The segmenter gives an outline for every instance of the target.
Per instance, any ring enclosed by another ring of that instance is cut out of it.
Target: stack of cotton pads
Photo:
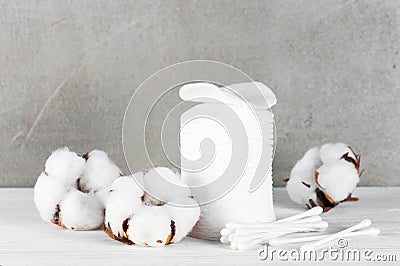
[[[182,114],[181,119],[180,145],[181,151],[181,169],[182,179],[191,187],[193,195],[201,203],[201,218],[190,235],[199,238],[215,240],[219,239],[219,233],[226,223],[230,221],[241,223],[269,222],[275,220],[272,196],[272,169],[274,121],[270,108],[277,103],[275,97],[270,89],[261,83],[247,83],[233,84],[226,87],[219,87],[209,83],[194,83],[183,86],[180,90],[180,96],[183,100],[200,103]]]

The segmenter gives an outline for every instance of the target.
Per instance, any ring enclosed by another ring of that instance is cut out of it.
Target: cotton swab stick
[[[235,238],[234,241],[231,242],[231,248],[236,249],[242,250],[246,250],[264,243],[268,242],[269,239],[276,237],[278,237],[283,234],[283,235],[287,233],[269,233],[260,238],[252,239],[244,239],[240,241],[238,241],[240,240]]]
[[[315,223],[305,223],[277,224],[269,226],[259,227],[241,227],[236,229],[234,233],[234,234],[239,235],[244,235],[254,233],[263,233],[270,232],[276,230],[281,230],[286,231],[289,229],[294,229],[298,231],[302,231],[303,229],[307,231],[314,229],[318,231],[321,229],[325,229],[328,227],[328,223],[323,221]]]
[[[233,241],[248,241],[250,240],[264,238],[273,234],[280,236],[287,234],[298,232],[308,232],[312,232],[321,231],[321,229],[319,228],[306,228],[302,227],[300,228],[294,228],[280,229],[272,230],[264,232],[254,232],[246,234],[232,234],[229,238]]]
[[[317,215],[313,216],[312,216],[297,220],[292,221],[288,221],[284,223],[295,223],[293,224],[302,223],[309,223],[318,222],[322,221],[322,217]]]
[[[310,228],[305,227],[295,228],[294,227],[290,228],[279,228],[261,233],[259,232],[254,232],[247,234],[240,235],[235,233],[228,236],[228,238],[231,243],[232,248],[246,249],[260,244],[267,243],[270,239],[278,237],[292,233],[303,232],[312,232],[324,230],[327,228],[328,224],[325,222],[320,222],[326,224],[318,228],[314,228],[310,227]]]
[[[329,235],[317,241],[312,243],[308,243],[304,244],[300,247],[300,251],[305,252],[303,251],[310,250],[314,250],[318,248],[320,246],[332,240],[343,237],[349,233],[363,228],[369,227],[371,224],[371,220],[368,219],[364,219],[359,223],[353,226],[341,231],[334,234]]]
[[[248,239],[242,239],[235,237],[231,243],[231,247],[235,249],[244,250],[246,250],[254,247],[259,245],[267,243],[270,239],[282,236],[288,234],[297,232],[299,231],[293,230],[286,230],[288,231],[276,232],[271,232],[266,234],[260,235],[259,234],[256,238]]]
[[[326,234],[324,235],[319,235],[302,237],[288,238],[274,238],[269,240],[268,244],[271,246],[279,246],[287,244],[306,242],[310,241],[314,241],[322,239],[328,236],[330,236]],[[342,236],[343,237],[364,236],[374,236],[379,234],[380,233],[380,229],[376,228],[368,228],[368,229],[352,232]]]

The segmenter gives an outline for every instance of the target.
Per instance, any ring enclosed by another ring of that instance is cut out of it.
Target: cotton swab
[[[271,246],[279,246],[287,244],[298,243],[313,241],[320,240],[330,235],[324,234],[326,235],[321,235],[309,236],[301,237],[289,238],[291,237],[285,238],[279,238],[279,237],[269,240],[268,244]],[[380,233],[380,229],[376,228],[368,228],[368,229],[352,232],[342,236],[343,237],[348,238],[346,237],[361,236],[374,236],[379,234]]]
[[[369,227],[371,224],[371,220],[367,219],[364,219],[359,223],[353,226],[341,231],[334,234],[329,235],[324,238],[312,243],[308,243],[304,244],[300,247],[300,251],[305,252],[303,251],[310,250],[314,250],[318,248],[320,246],[332,240],[346,236],[348,233],[364,228]]]
[[[285,222],[297,220],[307,217],[318,215],[319,215],[323,212],[323,208],[319,206],[316,206],[309,210],[302,213],[298,214],[285,218],[281,219],[277,221],[274,222],[279,223]]]

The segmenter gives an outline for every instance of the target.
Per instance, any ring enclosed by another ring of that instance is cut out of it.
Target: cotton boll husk
[[[57,179],[61,183],[69,187],[76,187],[76,180],[83,174],[85,167],[86,162],[85,159],[79,156],[74,152],[70,151],[69,148],[65,147],[56,150],[50,155],[45,164],[45,171],[48,175],[53,177]]]
[[[342,143],[327,143],[323,145],[322,144],[320,151],[320,156],[323,163],[327,163],[335,161],[340,159],[344,154],[348,153],[348,156],[354,158],[352,159],[356,160],[356,156],[350,148],[348,144]]]
[[[68,190],[65,186],[57,181],[54,177],[50,176],[43,172],[38,178],[34,188],[34,202],[43,220],[47,221],[51,221],[55,212],[55,208],[58,203],[63,199]]]
[[[289,180],[286,185],[286,188],[291,199],[296,202],[300,204],[309,204],[309,199],[316,200],[316,195],[315,191],[316,185],[314,180],[315,172],[322,163],[319,155],[320,153],[319,147],[314,147],[306,152],[304,156],[297,162],[291,171]],[[310,185],[310,187],[305,186],[302,182]]]
[[[172,235],[171,234],[171,218],[168,211],[162,206],[147,206],[134,213],[134,214],[129,221],[127,233],[128,239],[136,244],[144,246],[161,246],[167,244]]]
[[[105,212],[105,220],[104,224],[111,229],[114,235],[119,236],[123,236],[124,234],[122,226],[123,222],[128,218],[134,215],[138,211],[145,207],[144,206],[138,194],[133,193],[125,191],[113,190],[109,193],[106,201]],[[142,193],[143,196],[143,190]]]
[[[103,206],[93,194],[84,193],[80,191],[76,190],[70,190],[67,194],[63,200],[59,203],[60,211],[61,221],[64,226],[70,229],[79,230],[89,230],[98,229],[102,225],[103,221]]]
[[[95,190],[100,189],[107,188],[111,185],[114,180],[121,176],[121,172],[117,165],[110,159],[104,151],[97,150],[93,150],[88,154],[88,158],[86,164],[85,170],[83,175],[80,179],[80,186],[82,190],[86,192]]]
[[[336,161],[322,165],[317,171],[319,173],[318,178],[319,183],[322,188],[320,188],[336,202],[339,202],[347,198],[349,194],[353,192],[356,186],[359,181],[359,177],[358,172],[353,165],[345,161],[340,160]]]
[[[186,198],[185,206],[177,206],[169,204],[163,205],[169,212],[172,219],[175,223],[176,229],[174,238],[172,242],[176,243],[183,239],[187,234],[191,232],[194,226],[200,217],[200,208],[195,200],[190,198]],[[182,199],[177,199],[176,201],[182,202]]]
[[[181,198],[185,198],[190,194],[190,190],[184,182],[180,178],[179,174],[175,173],[170,169],[165,167],[157,167],[149,170],[144,176],[144,186],[147,193],[159,201],[166,202],[170,202],[173,197],[177,199]]]

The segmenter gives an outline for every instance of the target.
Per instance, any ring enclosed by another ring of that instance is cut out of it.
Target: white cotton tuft
[[[348,156],[351,157],[356,160],[356,156],[353,152],[348,144],[342,143],[329,143],[322,145],[320,151],[320,156],[323,163],[327,163],[335,161],[341,159],[341,158],[344,154],[348,153]]]
[[[186,197],[185,202],[181,199],[175,201],[180,201],[186,205],[182,206],[178,206],[167,204],[163,206],[169,211],[171,218],[175,223],[175,235],[172,242],[178,242],[184,238],[188,234],[191,232],[194,226],[200,217],[200,208],[196,201],[190,197]]]
[[[54,151],[47,160],[45,164],[45,171],[48,175],[53,177],[63,184],[68,187],[76,187],[76,180],[82,175],[85,168],[85,159],[79,156],[74,152],[70,151],[66,146],[65,148],[60,148]]]
[[[114,181],[106,198],[105,207],[105,220],[104,224],[111,229],[113,234],[117,236],[123,236],[124,232],[123,233],[122,225],[123,221],[130,217],[137,211],[143,208],[143,204],[141,200],[141,196],[145,193],[136,183],[131,176],[123,176]]]
[[[354,190],[356,186],[359,181],[359,176],[358,172],[353,165],[347,162],[342,160],[338,160],[333,162],[322,165],[317,171],[319,173],[318,180],[322,190],[328,195],[336,202],[339,202],[346,199]]]
[[[144,192],[142,188],[140,188],[136,180],[135,182],[134,178],[140,179],[143,178],[143,172],[138,172],[131,176],[123,176],[115,180],[111,185],[109,189],[111,191],[120,191],[127,192],[134,195],[138,197],[142,196]]]
[[[180,175],[174,172],[170,169],[166,167],[156,167],[151,169],[144,175],[143,179],[144,185],[146,192],[154,198],[162,202],[171,202],[171,198],[180,199],[184,199],[190,194],[190,190],[186,184],[181,180]],[[174,202],[178,204],[180,202]]]
[[[100,189],[109,188],[113,181],[121,176],[121,172],[117,165],[110,159],[104,151],[94,150],[88,154],[88,158],[86,164],[85,170],[81,178],[79,183],[82,190],[86,192],[93,191]]]
[[[34,190],[34,202],[40,214],[42,219],[50,222],[53,218],[55,211],[56,205],[60,202],[67,192],[68,190],[64,185],[58,182],[55,178],[50,176],[43,172],[38,178],[35,185]]]
[[[287,183],[286,188],[291,199],[296,202],[300,204],[309,204],[309,199],[316,201],[316,197],[315,190],[317,186],[314,180],[315,172],[322,163],[319,155],[320,151],[319,147],[314,147],[306,152],[304,156],[297,162],[291,171],[289,179]]]
[[[124,236],[124,231],[122,227],[124,221],[132,216],[137,211],[144,207],[142,203],[135,197],[131,194],[125,192],[117,191],[111,191],[106,203],[105,216],[104,224],[111,229],[113,234],[117,236]]]
[[[62,225],[69,229],[78,230],[89,230],[98,229],[103,223],[103,207],[102,205],[93,194],[84,193],[80,191],[76,190],[71,190],[66,196],[59,204],[60,212],[60,216]]]
[[[130,218],[128,226],[127,234],[129,239],[133,242],[138,245],[147,246],[160,246],[168,244],[169,240],[172,236],[175,224],[171,224],[171,218],[167,210],[162,206],[146,206],[138,211]]]

